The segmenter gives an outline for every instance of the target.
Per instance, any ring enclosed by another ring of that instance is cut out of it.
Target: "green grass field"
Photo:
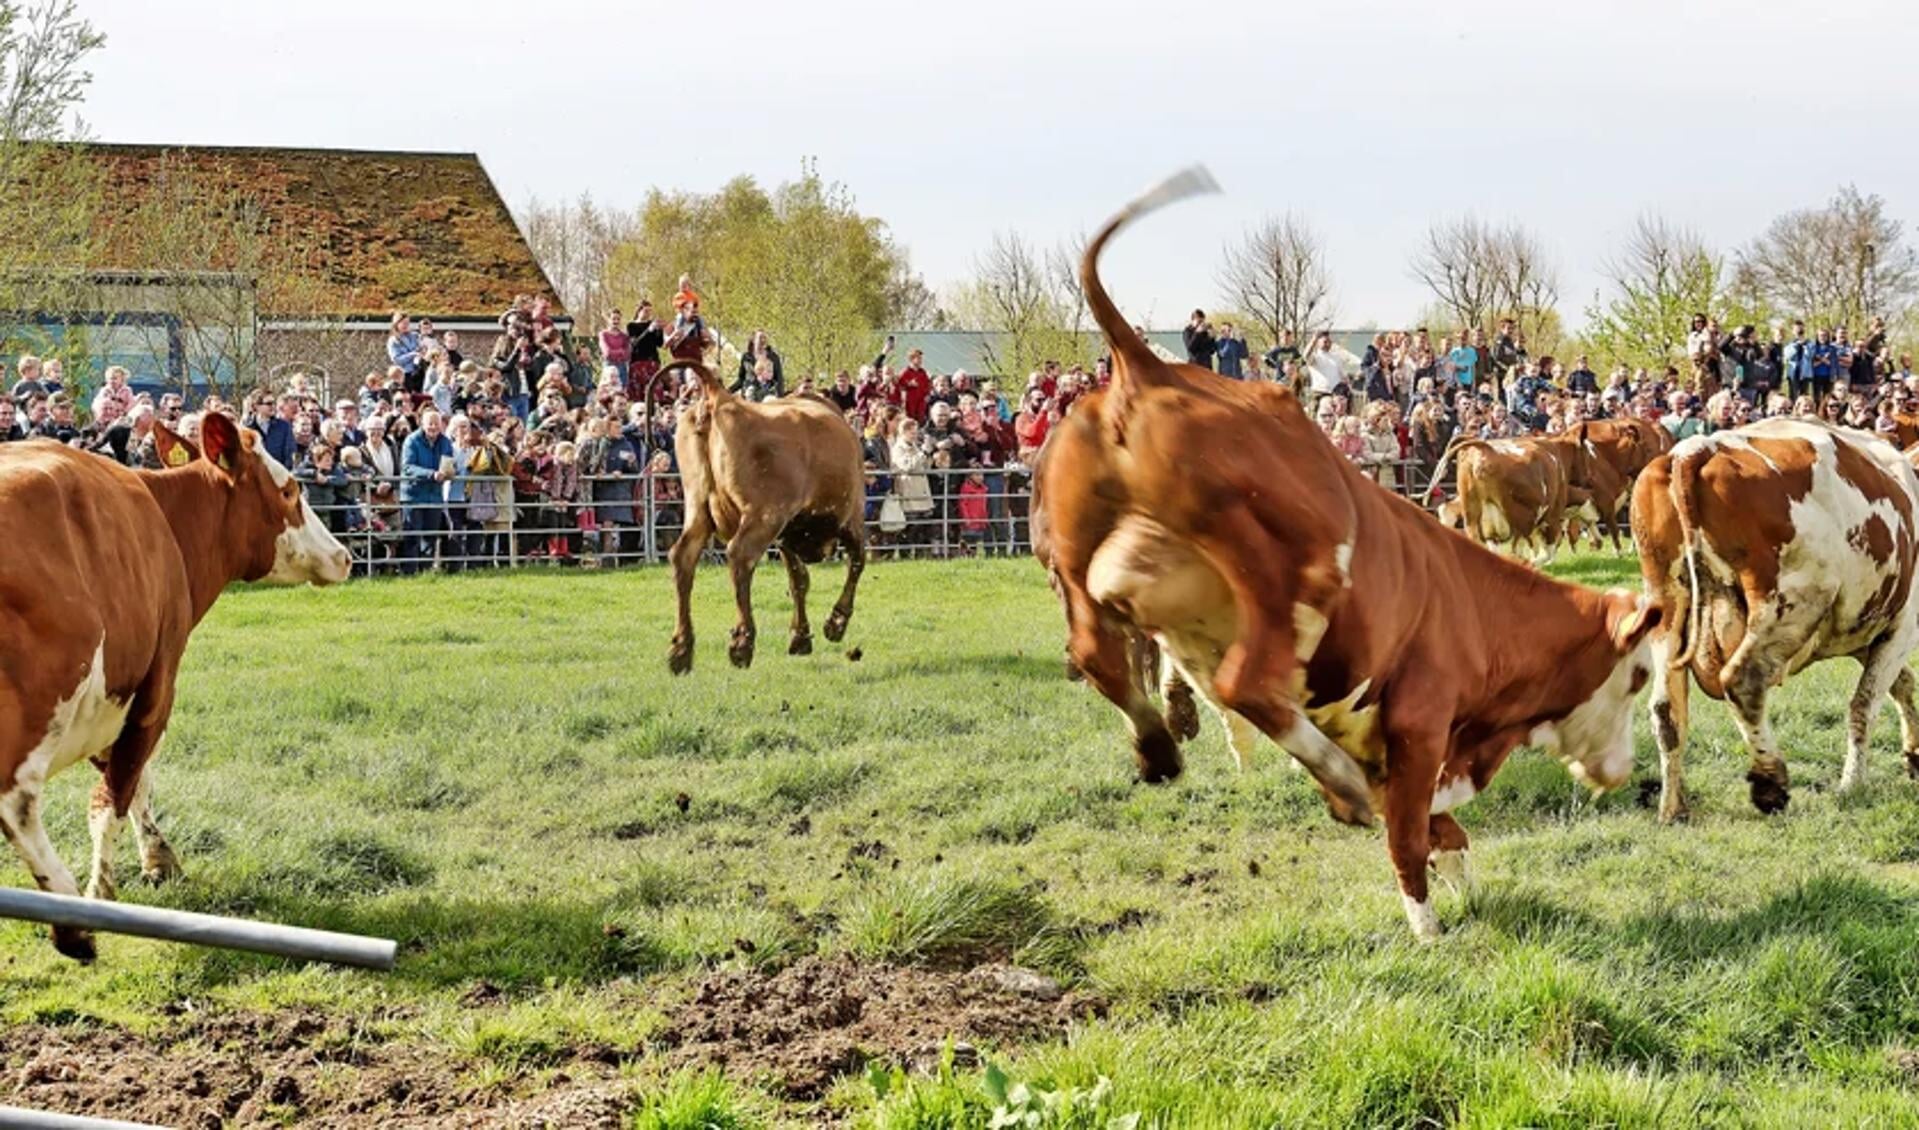
[[[1443,940],[1423,947],[1408,932],[1379,835],[1334,826],[1307,780],[1267,745],[1254,772],[1237,775],[1210,715],[1177,784],[1135,787],[1122,718],[1093,691],[1061,675],[1062,617],[1038,567],[1026,560],[876,565],[846,643],[798,660],[784,655],[784,575],[760,573],[761,652],[750,672],[724,662],[731,603],[710,566],[697,590],[698,668],[677,681],[664,670],[672,604],[667,573],[484,575],[228,594],[193,640],[171,733],[154,768],[158,808],[188,872],[166,889],[139,885],[130,835],[121,860],[124,899],[398,937],[400,968],[382,976],[108,937],[91,968],[57,958],[37,927],[0,925],[0,1103],[32,1103],[21,1033],[107,1034],[175,1056],[207,1049],[168,1035],[212,1017],[322,1016],[365,1054],[418,1056],[480,1106],[577,1084],[587,1060],[623,1095],[621,1118],[638,1126],[986,1126],[998,1108],[1036,1111],[1039,1125],[1277,1126],[1919,1125],[1919,786],[1902,777],[1891,711],[1880,720],[1869,788],[1835,799],[1851,664],[1818,667],[1777,694],[1774,716],[1797,786],[1787,814],[1763,819],[1746,803],[1744,754],[1722,707],[1695,699],[1689,827],[1659,827],[1632,788],[1593,803],[1552,760],[1524,751],[1460,817],[1473,835],[1479,890],[1471,906],[1442,892]],[[789,966],[818,953],[939,972],[991,959],[1040,970],[1105,1007],[1056,1038],[977,1041],[928,1073],[874,1064],[803,1100],[738,1066],[724,1074],[661,1043],[673,1011],[708,977]],[[85,767],[57,780],[47,807],[57,844],[77,874],[86,866]],[[230,1121],[351,1120],[309,1079],[303,1098],[227,1111]],[[1636,584],[1630,560],[1579,556],[1558,571],[1589,584]],[[812,591],[821,618],[840,577],[821,569]],[[420,1112],[401,1095],[366,1121]],[[1641,777],[1657,774],[1641,710]],[[0,883],[30,882],[9,851]],[[358,1060],[321,1057],[345,1081]]]

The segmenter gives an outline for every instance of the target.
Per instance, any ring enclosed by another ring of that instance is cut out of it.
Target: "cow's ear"
[[[1623,655],[1635,649],[1647,634],[1658,627],[1663,617],[1663,608],[1648,596],[1632,594],[1623,590],[1614,590],[1608,594],[1607,611],[1607,631],[1616,651]]]
[[[238,457],[243,449],[243,441],[238,427],[230,418],[220,413],[208,413],[202,421],[202,444],[205,457],[217,467],[230,475],[235,471]]]
[[[163,467],[170,469],[186,465],[199,458],[201,453],[196,446],[162,423],[157,422],[152,426],[156,451]]]

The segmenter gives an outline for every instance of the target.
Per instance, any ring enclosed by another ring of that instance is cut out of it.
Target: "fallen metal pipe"
[[[0,918],[13,918],[53,925],[154,938],[172,942],[247,951],[382,970],[392,970],[398,945],[392,940],[13,888],[0,886]],[[0,1116],[0,1126],[8,1125]]]
[[[0,1105],[0,1128],[17,1128],[21,1130],[165,1130],[155,1125],[77,1115],[69,1115]]]

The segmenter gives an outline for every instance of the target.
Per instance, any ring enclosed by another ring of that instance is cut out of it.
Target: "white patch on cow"
[[[1350,588],[1353,583],[1351,564],[1353,556],[1354,544],[1349,540],[1336,546],[1334,552],[1334,561],[1344,586]]]
[[[1476,795],[1477,789],[1472,780],[1470,774],[1459,774],[1441,784],[1435,791],[1430,808],[1431,813],[1437,814],[1450,812]]]
[[[299,526],[286,525],[276,538],[274,567],[265,579],[271,583],[290,584],[309,583],[324,585],[344,581],[350,573],[351,557],[313,510],[302,492],[299,501],[303,520]],[[277,489],[283,489],[292,478],[286,468],[261,448],[255,452],[267,471]]]
[[[28,754],[17,776],[19,780],[44,783],[79,760],[93,756],[108,748],[121,734],[130,704],[107,693],[103,635],[89,666],[80,676],[73,692],[55,706],[44,737]]]
[[[1508,543],[1514,540],[1513,528],[1502,507],[1496,502],[1489,500],[1482,505],[1479,526],[1479,538],[1483,543],[1496,545]]]
[[[276,488],[284,488],[292,476],[288,469],[283,465],[263,447],[257,447],[254,452],[266,468]]]
[[[1429,901],[1419,900],[1401,892],[1406,915],[1415,937],[1422,942],[1429,942],[1438,939],[1442,932],[1438,919]]]
[[[113,698],[106,690],[104,635],[87,669],[79,673],[74,691],[55,705],[44,736],[29,752],[16,771],[13,788],[0,795],[0,824],[5,826],[36,880],[55,893],[78,894],[74,880],[48,840],[39,815],[39,799],[48,780],[78,761],[105,751],[119,736],[129,709],[127,702]]]
[[[1491,449],[1501,454],[1512,456],[1523,456],[1527,454],[1525,447],[1517,442],[1508,439],[1490,441],[1489,445]]]
[[[1636,694],[1632,688],[1635,671],[1643,672],[1647,681],[1653,674],[1648,656],[1649,646],[1643,639],[1633,651],[1617,659],[1606,680],[1590,696],[1556,724],[1537,727],[1531,736],[1535,743],[1552,751],[1578,780],[1599,793],[1623,786],[1632,772],[1634,751],[1631,728],[1631,706]]]
[[[1304,602],[1296,602],[1293,607],[1292,615],[1295,638],[1295,651],[1298,661],[1303,665],[1315,654],[1329,623],[1324,613],[1312,605]]]

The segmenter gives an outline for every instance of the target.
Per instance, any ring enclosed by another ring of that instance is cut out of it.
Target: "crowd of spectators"
[[[1562,431],[1586,420],[1632,417],[1656,421],[1679,439],[1778,415],[1813,418],[1898,438],[1919,428],[1919,386],[1908,354],[1893,354],[1883,318],[1874,318],[1856,340],[1843,325],[1808,331],[1804,320],[1774,323],[1765,334],[1751,324],[1727,329],[1704,313],[1693,315],[1684,363],[1653,370],[1614,364],[1603,380],[1582,353],[1569,365],[1550,355],[1533,356],[1513,320],[1501,320],[1489,344],[1477,328],[1434,339],[1427,329],[1378,332],[1357,356],[1325,332],[1317,333],[1302,353],[1289,333],[1262,355],[1251,354],[1232,325],[1213,326],[1202,311],[1194,311],[1184,334],[1188,360],[1240,379],[1275,379],[1296,389],[1331,443],[1387,486],[1406,490],[1425,483],[1450,443],[1467,438],[1505,438]]]
[[[36,435],[75,445],[130,466],[157,468],[156,421],[196,439],[201,414],[222,411],[258,433],[260,447],[304,481],[315,512],[363,556],[363,570],[413,572],[437,563],[448,570],[524,559],[617,564],[653,554],[682,524],[682,499],[670,440],[690,380],[669,388],[654,380],[665,358],[711,358],[717,345],[690,279],[682,278],[667,319],[642,300],[630,320],[608,310],[595,340],[567,343],[543,298],[521,295],[499,318],[499,332],[480,354],[466,355],[457,334],[396,313],[387,340],[387,361],[347,394],[329,398],[298,374],[280,390],[256,389],[234,404],[211,394],[190,413],[178,394],[135,393],[123,368],[107,367],[83,421],[59,360],[20,356],[11,395],[0,399],[0,442]],[[1919,429],[1919,385],[1906,356],[1893,357],[1881,319],[1855,341],[1843,325],[1809,334],[1803,322],[1725,330],[1705,314],[1694,318],[1685,370],[1614,367],[1603,380],[1580,354],[1570,364],[1532,353],[1512,322],[1500,322],[1488,343],[1476,328],[1436,339],[1426,330],[1378,332],[1357,356],[1323,331],[1301,346],[1286,332],[1268,350],[1252,350],[1240,329],[1195,311],[1183,335],[1189,360],[1239,380],[1273,380],[1291,386],[1335,447],[1392,490],[1421,491],[1451,442],[1559,431],[1583,420],[1627,416],[1655,420],[1681,438],[1774,415],[1808,416],[1885,433]],[[746,337],[727,376],[735,394],[757,401],[810,392],[835,404],[863,440],[868,520],[878,544],[916,555],[1009,552],[1023,544],[1030,468],[1047,435],[1086,392],[1106,385],[1110,367],[1043,363],[1016,389],[960,371],[931,373],[921,351],[887,339],[878,355],[856,369],[792,377],[775,342],[759,330]]]

